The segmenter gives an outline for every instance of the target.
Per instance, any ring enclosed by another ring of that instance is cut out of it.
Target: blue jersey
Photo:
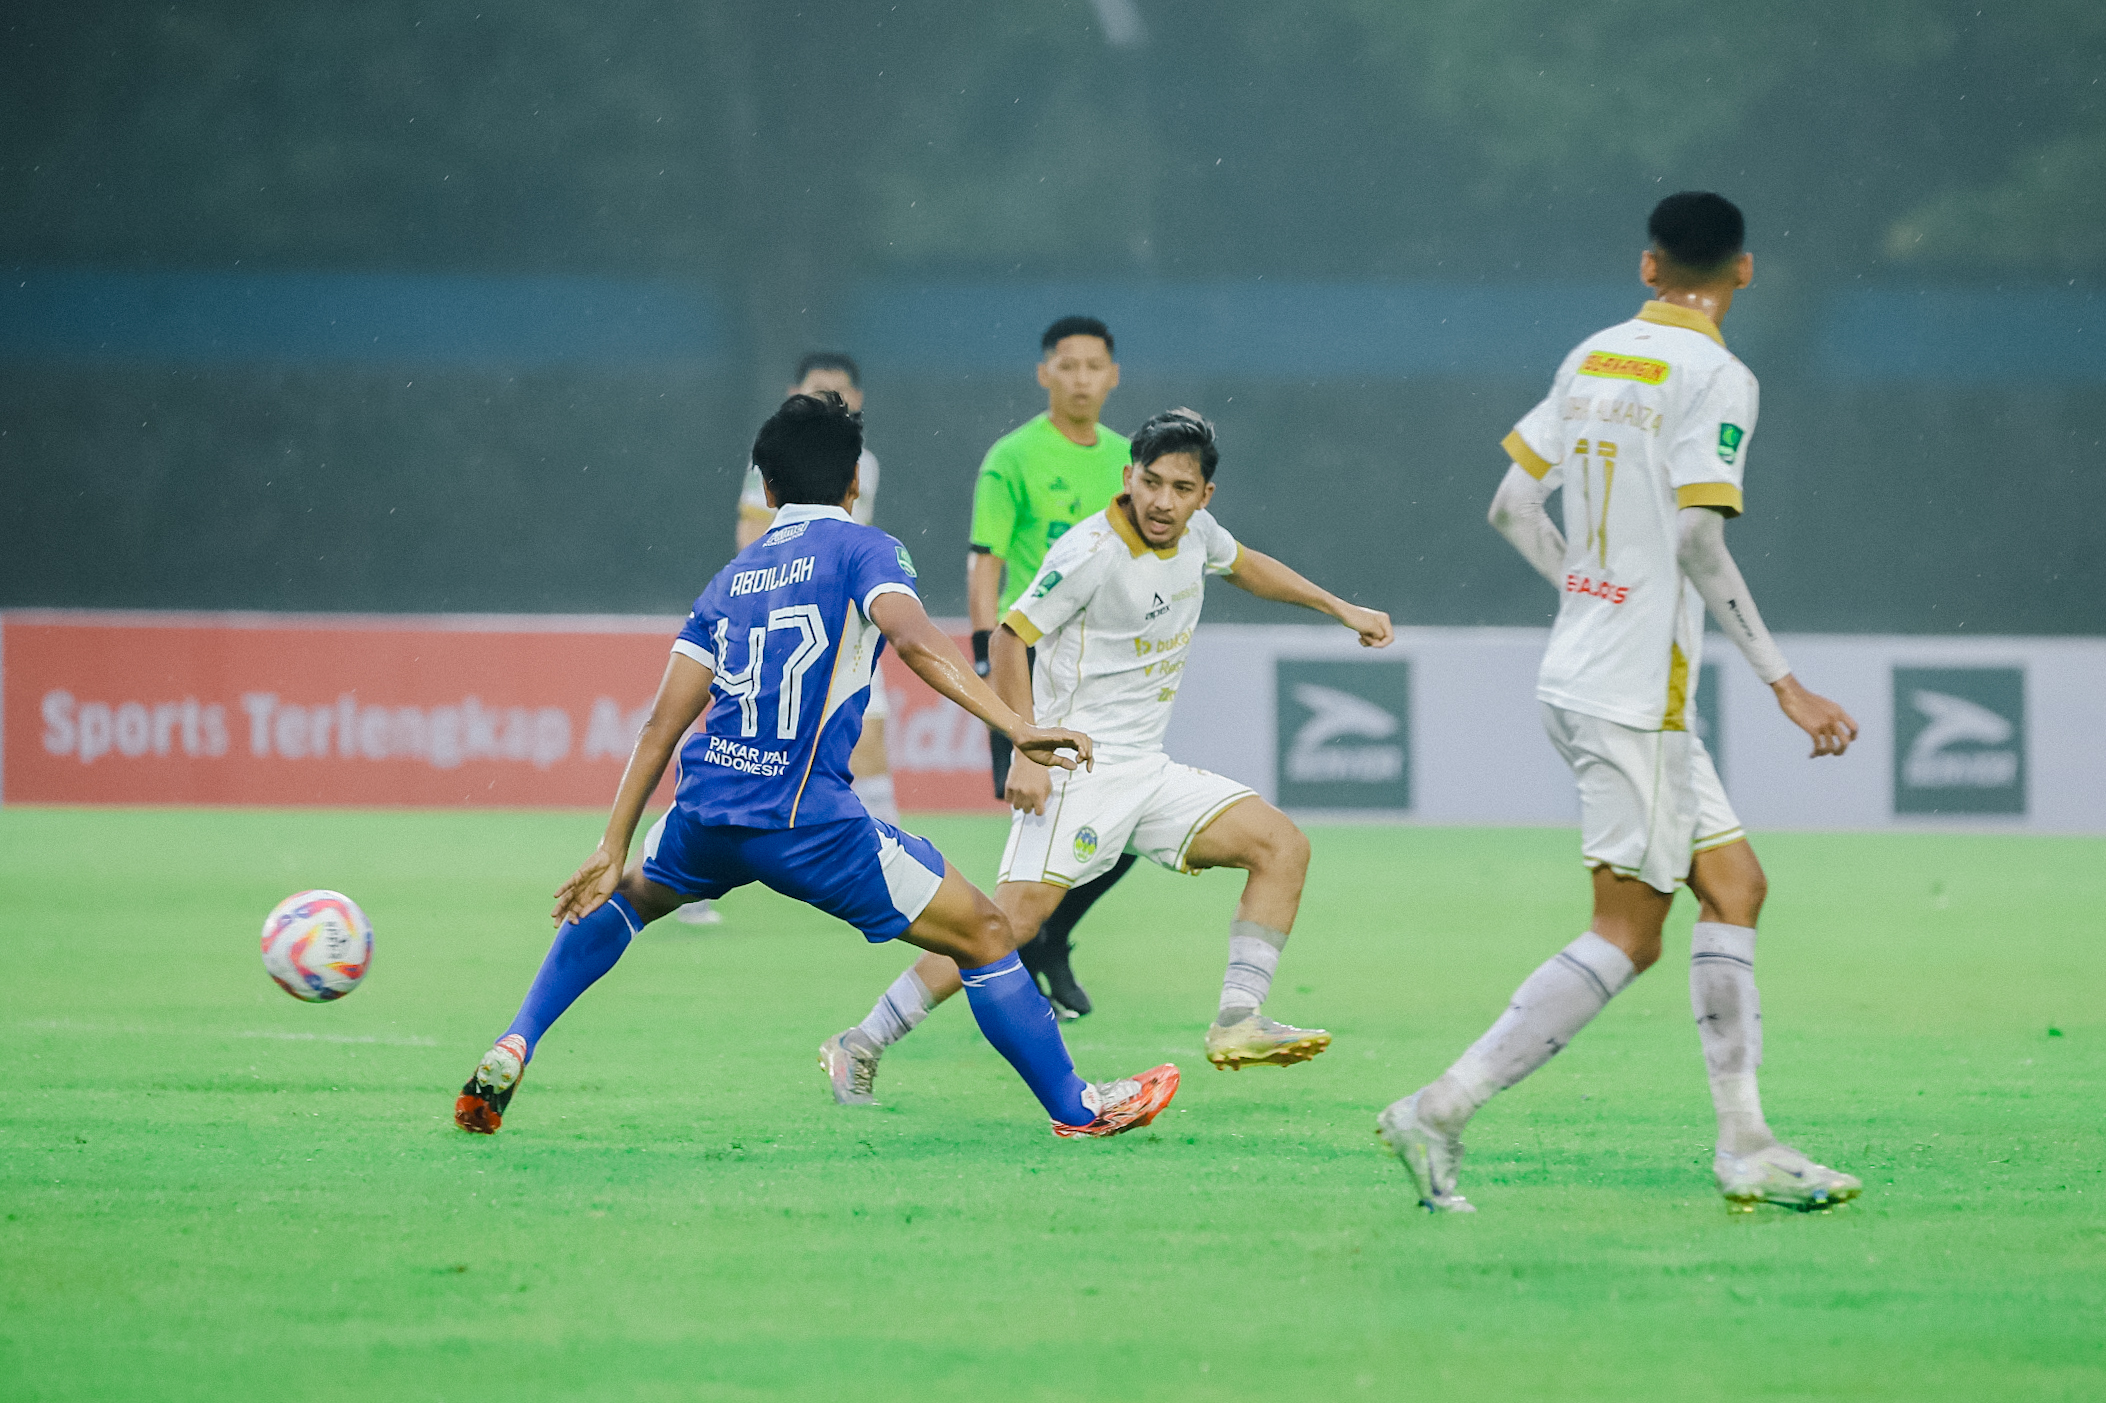
[[[910,557],[894,538],[874,528],[857,525],[839,507],[793,504],[780,509],[769,531],[726,566],[700,595],[673,648],[714,671],[713,695],[700,727],[683,743],[676,802],[702,825],[786,829],[866,816],[851,788],[848,758],[857,740],[883,638],[867,614],[873,600],[890,591],[917,597]]]

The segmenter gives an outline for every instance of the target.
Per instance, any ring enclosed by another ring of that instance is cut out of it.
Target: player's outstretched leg
[[[682,900],[633,871],[617,893],[588,916],[561,926],[512,1024],[480,1062],[457,1098],[454,1117],[461,1129],[484,1134],[496,1133],[542,1035],[586,989],[613,967],[641,927]]]
[[[954,961],[974,1015],[984,1036],[1020,1075],[1050,1115],[1055,1133],[1067,1137],[1113,1135],[1149,1124],[1170,1101],[1177,1087],[1177,1068],[1167,1065],[1111,1083],[1087,1084],[1076,1074],[1051,1007],[1016,957],[1012,927],[990,899],[948,866],[939,892],[904,935],[909,942]]]
[[[1690,991],[1718,1120],[1714,1172],[1721,1194],[1736,1211],[1752,1211],[1759,1202],[1770,1202],[1804,1210],[1825,1208],[1856,1197],[1863,1187],[1856,1177],[1823,1166],[1775,1138],[1762,1113],[1757,1076],[1762,1058],[1760,996],[1753,975],[1757,920],[1767,884],[1750,845],[1743,840],[1696,854],[1690,881],[1703,906],[1692,936]]]
[[[1293,1027],[1265,1017],[1262,1009],[1295,918],[1308,867],[1311,850],[1306,836],[1281,812],[1253,794],[1232,804],[1190,841],[1183,861],[1188,868],[1236,867],[1249,873],[1230,931],[1228,960],[1217,1017],[1206,1033],[1206,1056],[1215,1069],[1238,1070],[1251,1065],[1289,1065],[1314,1058],[1328,1048],[1332,1036],[1324,1030]]]
[[[1456,1173],[1465,1152],[1460,1136],[1469,1119],[1497,1092],[1517,1084],[1569,1044],[1608,1002],[1658,957],[1659,931],[1673,896],[1599,868],[1595,874],[1595,929],[1582,934],[1522,981],[1505,1012],[1440,1078],[1387,1108],[1378,1119],[1377,1132],[1412,1172],[1423,1205],[1431,1211],[1474,1211],[1456,1188]],[[1607,930],[1641,953],[1641,964],[1597,930]]]
[[[941,1000],[925,984],[917,966],[910,966],[891,985],[863,1021],[826,1040],[820,1048],[819,1063],[827,1073],[836,1102],[846,1105],[875,1105],[874,1084],[883,1050],[917,1027]]]
[[[1092,1002],[1072,971],[1073,930],[1094,904],[1130,872],[1138,856],[1129,851],[1121,854],[1110,871],[1068,891],[1032,938],[1019,947],[1019,955],[1034,978],[1043,980],[1045,991],[1057,1007],[1079,1018],[1092,1012]]]

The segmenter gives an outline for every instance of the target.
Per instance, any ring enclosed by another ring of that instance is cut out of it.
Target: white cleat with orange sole
[[[1078,1126],[1052,1122],[1053,1134],[1063,1138],[1102,1137],[1116,1135],[1148,1125],[1172,1101],[1179,1084],[1179,1071],[1174,1065],[1164,1064],[1133,1077],[1107,1083],[1089,1083],[1083,1093],[1084,1105],[1095,1114],[1089,1123]]]

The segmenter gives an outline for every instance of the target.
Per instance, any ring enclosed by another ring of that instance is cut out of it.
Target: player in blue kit
[[[1176,1092],[1178,1069],[1168,1065],[1110,1083],[1087,1084],[1076,1075],[1051,1008],[1019,961],[1010,923],[925,840],[870,816],[852,790],[849,765],[878,656],[887,641],[921,678],[1041,763],[1067,769],[1092,762],[1087,735],[1028,724],[999,699],[921,609],[908,552],[886,533],[853,523],[862,423],[833,392],[792,396],[763,427],[752,450],[776,514],[771,529],[723,568],[700,597],[677,638],[650,717],[634,746],[600,846],[556,893],[557,936],[511,1026],[482,1060],[456,1100],[455,1122],[469,1132],[495,1133],[543,1034],[583,991],[613,967],[638,930],[682,905],[757,881],[846,921],[875,943],[899,939],[957,961],[980,1030],[1028,1084],[1063,1137],[1112,1135],[1150,1123]],[[680,758],[675,805],[647,837],[642,863],[627,864],[641,812],[678,746]]]

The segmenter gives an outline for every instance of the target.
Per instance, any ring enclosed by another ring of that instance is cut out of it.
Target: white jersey
[[[1205,510],[1195,512],[1177,545],[1159,550],[1148,546],[1125,516],[1123,495],[1104,510],[1070,527],[1050,548],[1036,576],[1003,622],[1037,650],[1032,697],[1037,724],[1075,729],[1091,736],[1099,759],[1114,761],[1159,753],[1202,604],[1205,575],[1231,572],[1242,548]]]
[[[1539,674],[1538,697],[1545,703],[1643,730],[1685,730],[1700,658],[1704,604],[1678,567],[1677,512],[1693,505],[1740,513],[1744,463],[1759,404],[1756,377],[1730,353],[1710,319],[1678,305],[1653,300],[1634,319],[1593,335],[1569,354],[1558,370],[1550,395],[1526,416],[1502,444],[1517,465],[1563,493],[1565,552],[1562,601]]]
[[[858,461],[859,494],[851,512],[851,520],[860,525],[872,525],[880,470],[878,460],[865,448]],[[766,524],[772,522],[775,512],[767,503],[764,481],[757,465],[749,464],[739,504],[741,516]]]

